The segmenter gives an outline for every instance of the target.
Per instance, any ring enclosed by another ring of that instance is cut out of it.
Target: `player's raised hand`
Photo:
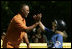
[[[37,13],[38,21],[40,21],[42,17],[42,14],[40,12],[38,15]]]
[[[41,13],[38,14],[33,16],[33,18],[34,18],[36,22],[41,21],[42,15]]]

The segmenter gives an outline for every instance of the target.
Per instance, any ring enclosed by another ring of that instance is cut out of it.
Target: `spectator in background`
[[[34,29],[35,34],[32,35],[32,42],[35,43],[46,43],[47,42],[47,38],[46,37],[42,32],[43,32],[41,28],[39,26],[38,29],[37,27],[35,31]]]

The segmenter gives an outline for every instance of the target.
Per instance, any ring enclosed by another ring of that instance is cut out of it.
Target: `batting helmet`
[[[66,23],[62,20],[54,20],[54,21],[56,24],[56,30],[64,31],[66,28]]]

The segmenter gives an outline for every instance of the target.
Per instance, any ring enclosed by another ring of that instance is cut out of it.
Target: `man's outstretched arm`
[[[18,19],[14,19],[14,20],[16,24],[16,26],[15,27],[20,30],[23,31],[29,31],[33,29],[38,25],[39,25],[39,22],[37,22],[31,26],[27,27],[22,21],[23,20]]]

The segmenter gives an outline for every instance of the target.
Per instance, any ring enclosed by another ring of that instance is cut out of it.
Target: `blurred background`
[[[10,22],[14,15],[15,16],[19,11],[20,5],[24,3],[29,5],[30,9],[30,12],[28,16],[27,23],[28,21],[27,26],[33,25],[32,24],[34,23],[32,18],[33,14],[33,9],[39,9],[41,11],[42,15],[42,22],[46,27],[51,28],[51,21],[54,19],[62,19],[66,22],[67,26],[65,27],[67,27],[66,31],[68,35],[67,40],[66,38],[65,42],[71,42],[71,1],[1,1],[1,30],[2,30],[1,34],[5,32],[6,33],[8,26]],[[29,36],[29,40],[31,38],[30,34],[31,36],[31,34],[32,33],[28,34]],[[30,42],[32,42],[31,40]]]

